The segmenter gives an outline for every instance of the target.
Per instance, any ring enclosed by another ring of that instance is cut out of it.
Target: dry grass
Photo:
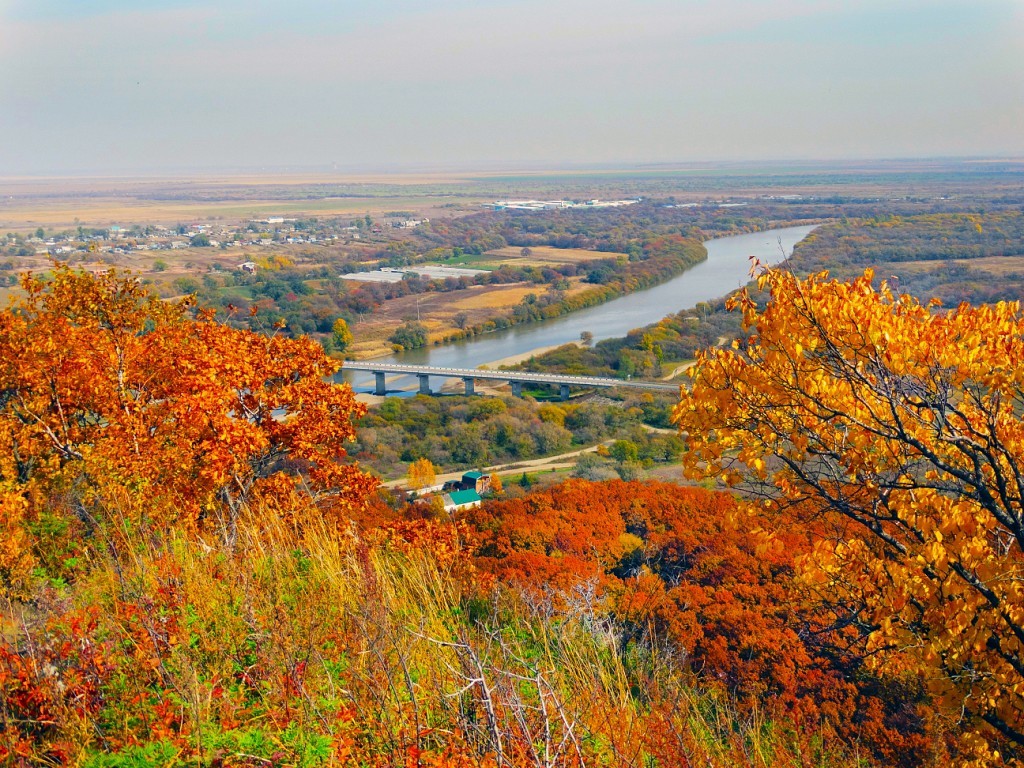
[[[440,216],[439,200],[427,197],[389,197],[385,198],[338,198],[298,201],[264,200],[192,202],[155,202],[143,200],[105,200],[68,198],[31,200],[0,205],[0,231],[26,232],[41,226],[49,230],[73,229],[80,224],[87,227],[104,227],[116,224],[147,224],[172,225],[183,222],[212,221],[240,222],[253,218],[262,218],[269,215],[308,216],[331,216],[378,215],[386,211],[405,210],[432,217]],[[448,209],[445,215],[453,215]]]
[[[528,294],[538,294],[538,286],[518,284],[504,286],[486,287],[480,290],[468,290],[469,295],[451,303],[451,307],[457,311],[466,311],[476,309],[490,309],[509,308],[521,302]],[[543,287],[539,290],[543,293]]]
[[[100,710],[60,700],[46,738],[77,746],[76,764],[89,754],[116,753],[133,756],[116,764],[143,765],[134,743],[172,742],[179,763],[208,764],[203,755],[226,752],[248,764],[272,764],[264,755],[286,755],[289,764],[462,766],[705,765],[793,766],[799,764],[785,732],[756,714],[743,717],[728,697],[696,686],[700,682],[673,658],[632,653],[588,584],[537,599],[517,590],[485,587],[454,527],[422,520],[402,527],[397,535],[340,533],[315,510],[299,508],[280,514],[271,508],[244,513],[237,522],[237,542],[175,531],[158,540],[115,518],[106,534],[124,545],[105,547],[90,559],[96,565],[71,588],[80,602],[100,607],[95,621],[108,646],[99,672],[68,654],[68,668],[53,672],[87,680],[102,676],[115,680]],[[39,621],[24,625],[23,647],[36,667],[43,667],[45,640],[73,622],[68,600],[45,603],[57,631]],[[329,745],[334,760],[312,760],[312,744]],[[172,723],[162,734],[147,732],[149,723]],[[158,711],[159,691],[176,705]],[[650,707],[633,694],[636,689],[651,693]],[[402,529],[417,543],[407,544]]]
[[[361,318],[352,328],[356,341],[350,349],[351,356],[361,359],[388,354],[391,350],[391,343],[386,339],[407,319],[418,319],[428,330],[431,343],[456,331],[454,316],[465,313],[467,327],[482,323],[490,319],[506,315],[530,293],[540,296],[547,290],[547,286],[519,283],[510,285],[476,286],[453,293],[430,293],[408,296],[387,301],[372,313]],[[570,296],[590,288],[579,278],[571,278],[571,288],[566,293]]]
[[[486,255],[494,257],[503,261],[509,261],[518,266],[548,266],[554,264],[574,263],[599,259],[627,258],[626,254],[621,253],[567,248],[558,248],[547,246],[539,246],[531,247],[529,256],[522,256],[522,248],[511,246],[487,251]]]
[[[544,291],[536,286],[516,285],[477,286],[455,293],[429,293],[402,297],[388,301],[368,315],[361,318],[352,328],[356,341],[349,351],[356,359],[382,355],[391,351],[391,344],[387,339],[405,320],[417,318],[427,328],[432,341],[456,330],[454,319],[457,314],[466,313],[468,326],[510,311],[527,293]]]
[[[947,261],[925,260],[902,262],[898,264],[899,269],[917,272],[928,272],[940,267],[955,265],[984,271],[996,276],[1002,276],[1014,273],[1024,273],[1024,256],[996,256],[973,259],[964,259]]]

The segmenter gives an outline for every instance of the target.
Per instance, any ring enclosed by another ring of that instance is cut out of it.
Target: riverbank
[[[496,285],[473,285],[457,291],[434,291],[409,295],[387,300],[368,317],[362,320],[352,329],[357,338],[347,353],[354,360],[369,360],[393,354],[392,342],[388,339],[408,318],[415,318],[426,331],[428,346],[437,346],[468,338],[469,329],[476,329],[504,327],[502,322],[510,322],[518,307],[532,295],[534,301],[544,295],[546,286],[526,282]],[[568,286],[562,293],[569,299],[585,294],[593,288],[578,277],[567,279]]]
[[[594,306],[554,319],[526,324],[445,345],[425,347],[388,356],[388,362],[456,368],[476,368],[481,365],[495,366],[539,354],[538,350],[551,349],[570,343],[578,343],[583,330],[591,333],[595,342],[610,338],[622,338],[634,329],[645,327],[681,310],[726,296],[748,282],[751,257],[765,264],[775,264],[788,257],[794,245],[805,237],[814,227],[802,226],[713,239],[703,243],[708,255],[702,262],[662,284],[622,296],[599,306]],[[344,376],[357,388],[372,390],[373,377],[368,374],[351,373]],[[406,377],[400,388],[413,389],[419,384],[414,377]]]
[[[540,321],[548,321],[601,305],[673,280],[708,259],[707,248],[697,239],[678,237],[675,241],[663,237],[650,246],[641,260],[631,261],[623,254],[594,251],[595,261],[570,265],[574,269],[585,269],[617,255],[616,266],[596,269],[552,282],[547,280],[471,286],[465,290],[417,293],[386,301],[352,329],[357,339],[348,352],[356,360],[372,359],[387,354],[391,347],[390,336],[399,325],[414,316],[426,335],[427,347],[449,344]]]
[[[530,359],[547,353],[564,345],[555,344],[537,348],[482,364],[476,367],[485,368],[496,369],[506,366],[517,365]],[[574,345],[580,346],[578,342]],[[568,343],[573,344],[573,342]]]

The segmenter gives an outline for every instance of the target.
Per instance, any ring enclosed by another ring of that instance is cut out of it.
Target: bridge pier
[[[569,389],[569,385],[565,383],[560,383],[560,400],[564,401],[568,400],[570,395]]]
[[[386,395],[385,372],[376,371],[374,372],[375,380],[375,395],[382,396]]]
[[[512,380],[510,381],[512,393],[513,396],[518,397],[522,397],[522,388],[523,382],[521,381]]]
[[[465,387],[465,396],[471,396],[475,394],[474,383],[474,379],[471,377],[465,377],[463,379]]]
[[[429,382],[429,374],[417,374],[417,378],[419,379],[419,393],[421,394],[430,395],[431,393]]]

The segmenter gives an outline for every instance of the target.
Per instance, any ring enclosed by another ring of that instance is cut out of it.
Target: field
[[[452,307],[457,311],[468,311],[478,309],[494,309],[512,306],[520,302],[528,295],[537,291],[536,286],[528,285],[511,286],[502,286],[496,290],[480,290],[473,292],[468,296],[452,302]]]
[[[131,223],[164,225],[197,220],[239,220],[270,215],[328,215],[374,214],[397,209],[414,211],[431,218],[479,211],[482,203],[511,198],[617,198],[673,195],[678,202],[706,200],[710,195],[821,195],[825,193],[871,196],[946,194],[953,182],[960,194],[1017,192],[1024,162],[1011,160],[997,162],[924,160],[872,162],[775,164],[661,165],[625,169],[529,170],[510,172],[428,171],[417,173],[276,172],[185,176],[84,178],[0,177],[0,232],[32,230],[39,226],[55,229]]]
[[[527,249],[530,253],[524,257],[522,248],[506,247],[487,251],[485,255],[504,262],[509,262],[523,266],[548,266],[566,263],[571,263],[601,259],[628,258],[626,254],[621,253],[569,248],[559,248],[547,246],[537,246]]]
[[[933,271],[939,266],[947,267],[953,265],[984,271],[995,276],[1019,275],[1024,274],[1024,256],[994,256],[972,259],[964,259],[944,261],[926,260],[901,262],[897,265],[901,271],[926,272]]]
[[[80,225],[101,227],[124,223],[169,225],[194,221],[242,221],[274,215],[301,216],[333,216],[376,215],[395,209],[411,209],[422,216],[435,217],[443,212],[438,201],[425,197],[357,198],[286,201],[272,199],[249,201],[173,202],[101,200],[61,200],[54,204],[49,201],[28,201],[18,204],[7,201],[0,203],[0,231],[29,231],[41,226],[47,229],[72,229]],[[459,212],[444,208],[443,213],[448,216]]]
[[[545,287],[528,284],[511,284],[509,285],[475,286],[456,293],[428,293],[408,296],[387,301],[370,315],[363,317],[357,325],[357,339],[350,352],[354,357],[361,359],[388,354],[391,350],[391,343],[387,340],[391,333],[406,320],[419,320],[428,330],[431,342],[456,330],[455,316],[465,313],[467,327],[506,314],[530,293],[541,294]],[[573,278],[567,295],[572,295],[588,288],[579,278]]]
[[[376,215],[400,209],[430,218],[477,211],[488,196],[469,194],[454,177],[432,176],[401,176],[271,175],[263,176],[235,176],[175,179],[0,178],[0,232],[26,232],[41,226],[47,229],[73,229],[78,226],[105,227],[115,224],[166,225],[196,221],[236,222],[271,216],[325,216]]]

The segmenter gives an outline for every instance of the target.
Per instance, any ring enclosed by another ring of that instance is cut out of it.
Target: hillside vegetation
[[[158,301],[126,275],[91,276],[59,268],[50,280],[26,279],[26,299],[0,314],[0,587],[0,760],[12,765],[165,766],[460,766],[920,766],[1020,764],[1022,731],[1020,495],[1021,313],[1016,304],[940,313],[871,285],[870,275],[850,284],[770,272],[761,281],[772,298],[763,312],[744,297],[744,320],[758,335],[739,349],[702,354],[675,417],[691,448],[682,461],[692,477],[736,483],[740,495],[667,484],[574,481],[448,517],[423,506],[390,508],[345,452],[362,412],[347,387],[327,383],[335,365],[310,341],[220,325],[185,304]],[[401,418],[433,420],[440,414],[410,409]]]

